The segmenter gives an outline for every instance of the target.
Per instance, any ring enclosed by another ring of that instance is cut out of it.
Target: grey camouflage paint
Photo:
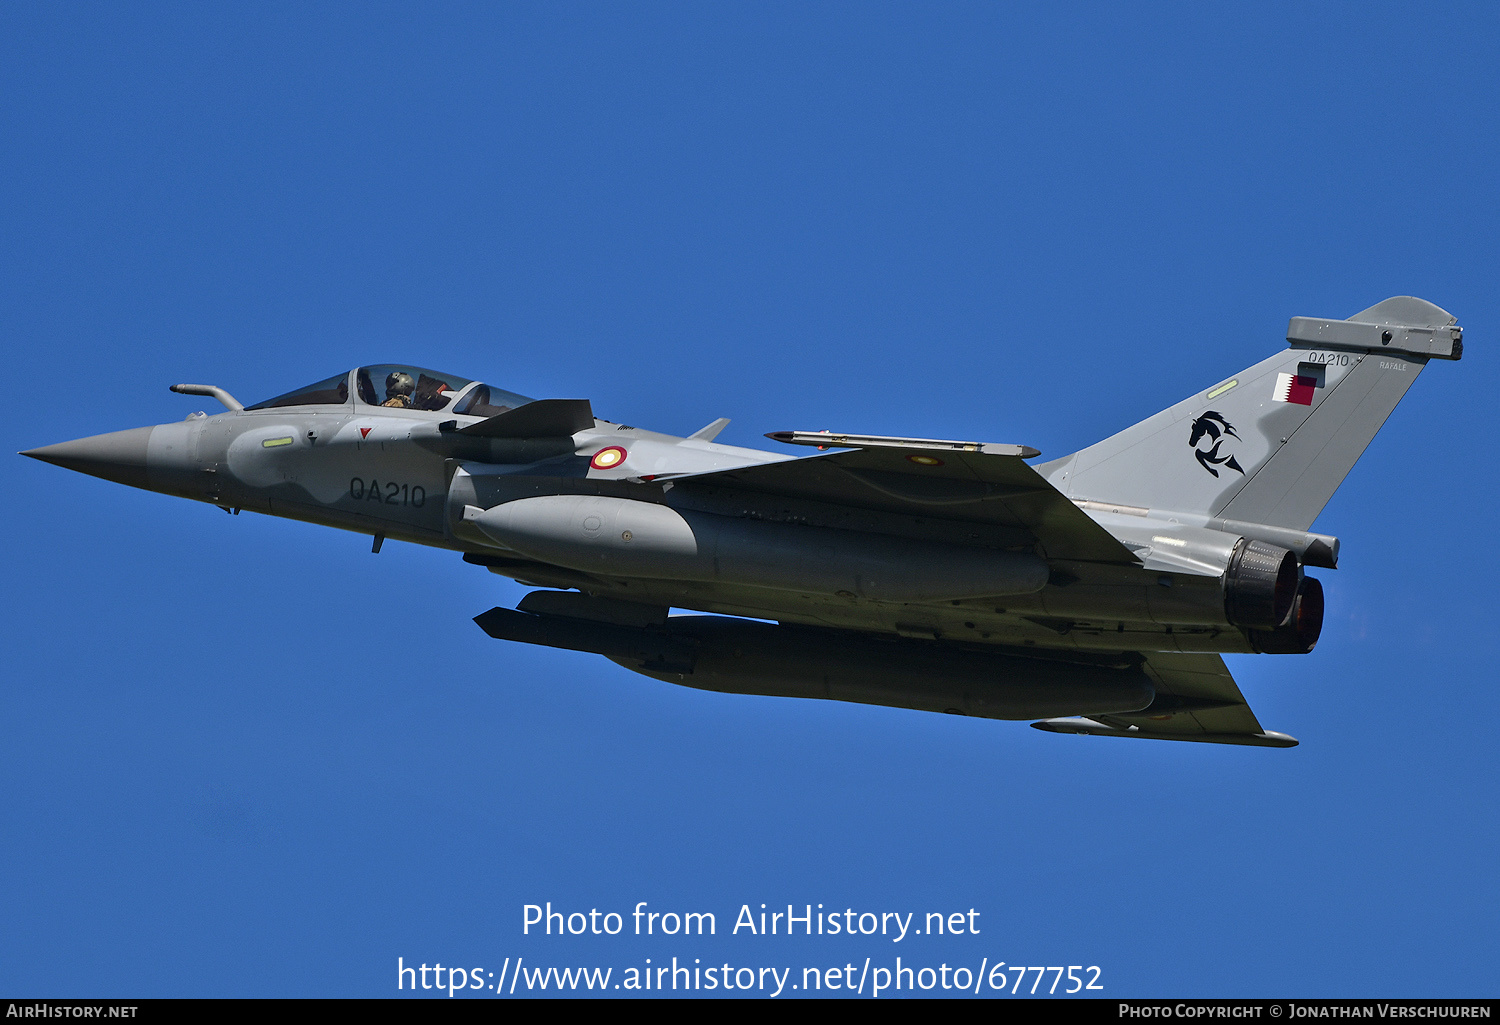
[[[957,450],[867,447],[788,463],[790,456],[714,443],[722,420],[685,439],[595,419],[581,430],[507,432],[504,418],[455,415],[470,384],[443,410],[387,408],[362,402],[351,370],[343,403],[231,410],[31,450],[27,455],[136,487],[465,553],[466,559],[527,583],[582,592],[566,611],[497,612],[485,628],[498,636],[596,651],[649,676],[712,689],[839,698],[1008,718],[1029,717],[1062,701],[1059,678],[1123,674],[1117,697],[1039,726],[1051,730],[1284,746],[1295,741],[1261,730],[1216,653],[1256,651],[1250,635],[1226,615],[1226,588],[1236,551],[1250,539],[1291,550],[1302,566],[1335,566],[1339,541],[1306,531],[1429,358],[1459,358],[1462,337],[1451,315],[1421,300],[1398,296],[1341,322],[1293,318],[1288,348],[1089,448],[1031,470],[1016,456]],[[721,621],[664,616],[669,608],[779,621],[782,634]],[[532,425],[578,417],[582,403],[521,405]],[[736,637],[753,638],[756,659],[725,654]],[[947,678],[880,666],[954,666]],[[845,652],[821,670],[810,669],[813,650]],[[985,664],[1011,689],[985,692]],[[661,610],[639,623],[620,609]],[[230,397],[206,386],[177,386],[186,391]],[[679,666],[665,651],[690,652]]]

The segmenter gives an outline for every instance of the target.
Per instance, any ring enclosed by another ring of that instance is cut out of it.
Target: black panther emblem
[[[1219,412],[1209,410],[1192,422],[1189,443],[1195,450],[1195,455],[1200,464],[1216,478],[1220,476],[1217,466],[1222,465],[1243,475],[1244,471],[1232,454],[1220,455],[1220,449],[1227,439],[1232,438],[1238,441],[1239,437],[1232,426]],[[1211,442],[1211,447],[1205,449],[1198,447],[1203,440]]]

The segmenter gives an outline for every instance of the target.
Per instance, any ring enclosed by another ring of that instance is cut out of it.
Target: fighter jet
[[[1221,653],[1307,654],[1316,646],[1325,612],[1322,586],[1307,568],[1335,569],[1341,542],[1309,527],[1429,359],[1459,360],[1463,335],[1453,316],[1422,299],[1395,296],[1344,320],[1293,317],[1283,350],[1086,449],[1046,463],[1026,446],[795,430],[766,437],[823,451],[801,457],[715,443],[723,418],[683,438],[598,419],[586,399],[532,399],[493,385],[407,365],[367,365],[247,407],[217,386],[177,384],[173,392],[216,397],[227,411],[37,448],[21,454],[141,489],[371,534],[375,553],[388,538],[462,552],[463,561],[535,587],[514,609],[494,608],[475,618],[490,637],[596,653],[655,680],[728,693],[830,699],[1011,720],[1059,733],[1281,747],[1298,741],[1261,727],[1222,660]]]

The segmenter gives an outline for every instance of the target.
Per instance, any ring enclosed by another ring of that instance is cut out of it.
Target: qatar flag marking
[[[1308,405],[1313,403],[1317,382],[1315,377],[1279,373],[1273,397],[1274,401]]]

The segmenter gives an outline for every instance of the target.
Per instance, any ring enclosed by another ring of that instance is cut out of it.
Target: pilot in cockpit
[[[384,407],[411,408],[411,397],[415,388],[415,383],[411,375],[397,370],[387,376],[385,386],[386,400],[380,404]]]

